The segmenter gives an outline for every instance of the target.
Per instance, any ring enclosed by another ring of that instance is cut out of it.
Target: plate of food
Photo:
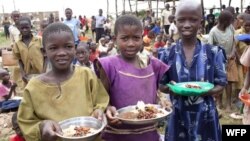
[[[94,141],[98,135],[104,128],[106,126],[106,122],[105,121],[101,121],[93,117],[77,117],[73,118],[67,119],[66,120],[59,122],[60,128],[61,126],[62,132],[64,134],[56,134],[64,141]]]
[[[144,102],[140,101],[138,101],[137,105],[133,105],[122,108],[116,111],[118,112],[117,118],[122,122],[126,124],[141,125],[149,124],[153,124],[165,119],[172,111],[172,109],[167,109],[161,108],[161,106],[160,105],[152,104],[145,104]]]
[[[242,94],[240,95],[239,96],[240,100],[245,104],[249,106],[250,106],[250,94]]]
[[[175,83],[173,84],[171,83],[167,84],[167,85],[170,89],[172,91],[176,94],[178,94],[184,96],[198,96],[204,94],[213,88],[214,88],[214,84],[212,84],[208,82],[183,82],[179,83]]]

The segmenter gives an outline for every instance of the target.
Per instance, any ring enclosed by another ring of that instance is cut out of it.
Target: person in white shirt
[[[162,12],[162,21],[165,31],[166,34],[169,34],[169,30],[168,32],[170,25],[170,23],[168,19],[169,16],[173,14],[172,13],[169,8],[171,7],[169,6],[171,5],[167,4],[166,3],[165,8]]]
[[[96,22],[96,26],[95,30],[96,34],[96,42],[97,44],[99,40],[102,36],[103,33],[104,35],[104,24],[106,20],[106,18],[102,15],[103,13],[102,9],[99,9],[99,15],[95,16]]]
[[[170,23],[171,23],[169,28],[169,32],[170,38],[171,40],[176,41],[177,40],[179,36],[178,35],[178,30],[175,23],[175,16],[174,15],[170,15],[168,18]]]
[[[19,11],[14,11],[11,13],[11,17],[14,23],[15,24],[10,25],[9,30],[11,42],[11,47],[13,47],[14,43],[19,40],[20,31],[19,30],[17,26],[17,23],[20,17],[20,15]]]

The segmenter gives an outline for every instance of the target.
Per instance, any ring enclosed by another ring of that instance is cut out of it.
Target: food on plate
[[[191,84],[189,83],[184,86],[187,88],[191,88],[198,89],[202,89],[201,86],[195,84]]]
[[[63,130],[63,136],[70,137],[81,137],[86,136],[92,134],[96,133],[95,132],[95,129],[93,128],[86,127],[80,126],[76,126],[72,125],[67,128]]]
[[[118,115],[120,118],[127,119],[136,119],[134,120],[143,119],[150,119],[159,117],[165,114],[164,113],[161,109],[156,108],[154,105],[148,104],[144,104],[144,102],[140,101],[139,100],[134,110],[126,112],[121,113]]]

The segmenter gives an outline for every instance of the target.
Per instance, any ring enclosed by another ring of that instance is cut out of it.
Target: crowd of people
[[[155,19],[152,10],[147,10],[144,18],[140,19],[135,16],[125,14],[117,18],[114,25],[104,15],[101,8],[99,14],[91,17],[91,21],[89,25],[86,16],[73,17],[73,9],[65,8],[65,21],[54,20],[53,14],[48,20],[41,21],[39,31],[35,36],[32,31],[32,23],[30,18],[23,16],[17,11],[12,12],[11,17],[14,23],[6,29],[9,33],[13,55],[18,62],[11,70],[11,74],[4,68],[0,69],[0,77],[2,81],[0,88],[0,100],[1,112],[16,111],[12,119],[13,126],[16,132],[16,136],[11,136],[10,141],[24,140],[29,141],[53,141],[58,139],[57,133],[62,132],[58,122],[72,117],[85,116],[92,116],[100,120],[104,120],[104,116],[108,119],[108,124],[97,140],[114,141],[158,141],[162,140],[169,141],[193,141],[197,140],[208,141],[212,140],[217,141],[222,140],[218,109],[225,109],[230,113],[234,107],[239,109],[237,115],[242,117],[242,124],[250,124],[250,108],[238,100],[238,95],[247,93],[250,86],[249,60],[250,56],[242,58],[250,44],[250,5],[244,13],[240,13],[232,7],[224,7],[217,18],[213,13],[213,8],[205,17],[200,4],[192,0],[186,0],[180,2],[176,8],[166,4],[160,19]],[[166,122],[165,138],[161,138],[155,125],[133,125],[124,124],[116,118],[118,109],[131,105],[135,105],[138,101],[154,104],[159,104],[165,108],[172,108],[173,110]],[[191,81],[203,81],[215,84],[212,89],[200,96],[180,96],[169,89],[166,84],[170,83],[189,82]],[[12,99],[16,94],[16,86],[23,88],[20,99]],[[227,96],[223,105],[223,94]],[[244,34],[244,41],[238,37]],[[91,32],[90,37],[85,33]]]

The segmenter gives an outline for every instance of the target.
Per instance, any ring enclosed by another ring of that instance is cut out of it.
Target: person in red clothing
[[[12,117],[12,125],[13,127],[12,128],[15,132],[17,134],[15,134],[10,137],[10,141],[25,141],[25,140],[22,135],[22,133],[17,122],[17,112],[15,112]]]
[[[99,56],[100,52],[101,51],[97,50],[97,46],[96,43],[91,43],[90,46],[90,51],[89,60],[93,63]]]
[[[165,46],[165,42],[162,40],[162,36],[161,35],[157,35],[156,37],[156,41],[154,45],[154,48],[160,48]]]

